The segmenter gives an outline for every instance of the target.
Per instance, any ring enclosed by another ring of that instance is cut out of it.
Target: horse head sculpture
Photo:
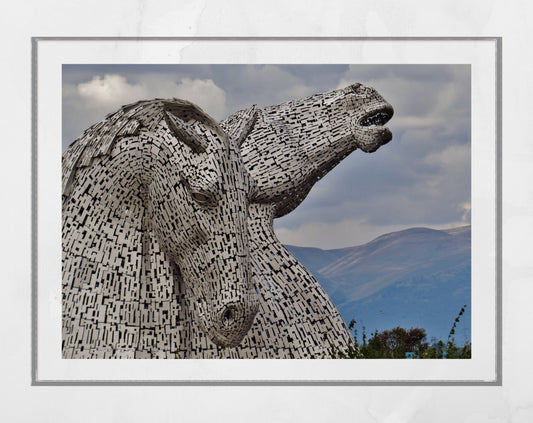
[[[280,217],[294,210],[305,198],[315,183],[324,176],[354,150],[359,149],[368,153],[373,152],[393,138],[389,129],[383,126],[393,115],[393,108],[375,89],[356,82],[347,87],[264,108],[257,110],[257,121],[252,131],[244,141],[241,149],[246,167],[257,184],[258,194],[256,201],[264,204],[272,203],[276,204],[275,217]],[[230,128],[238,123],[242,117],[250,113],[250,109],[237,112],[221,123],[224,128]]]
[[[215,121],[192,103],[175,99],[145,101],[126,106],[91,128],[65,152],[63,163],[63,239],[64,261],[63,291],[67,300],[64,309],[64,329],[67,335],[64,350],[76,351],[76,342],[92,323],[108,324],[111,310],[129,306],[134,316],[123,322],[132,326],[150,319],[150,313],[143,310],[153,298],[168,303],[162,305],[170,314],[168,292],[162,296],[160,290],[181,289],[176,285],[185,284],[187,305],[210,340],[219,346],[232,347],[240,343],[252,324],[258,305],[251,272],[247,224],[248,206],[253,188],[240,156],[238,140],[244,136],[237,131],[228,136]],[[173,282],[154,290],[150,288],[149,273],[173,273]],[[88,313],[79,313],[79,306],[92,302],[92,310],[106,308],[100,322]],[[140,305],[124,303],[128,295],[141,298]],[[104,340],[98,339],[93,345],[107,345]],[[159,252],[160,262],[154,259],[153,251]],[[243,130],[249,130],[250,124],[244,121]],[[118,296],[116,290],[131,290]],[[99,325],[93,325],[92,337]],[[78,316],[71,313],[77,306]],[[106,284],[106,278],[115,282]]]

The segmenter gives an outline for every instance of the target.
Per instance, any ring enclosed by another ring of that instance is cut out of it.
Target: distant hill
[[[383,235],[366,244],[342,249],[324,250],[317,248],[286,246],[314,275],[334,302],[347,323],[354,318],[358,323],[359,335],[363,324],[368,334],[376,330],[384,330],[399,326],[406,328],[419,327],[427,329],[428,341],[433,337],[445,341],[456,317],[463,305],[467,305],[466,312],[456,328],[456,342],[460,344],[471,339],[471,320],[470,316],[471,296],[471,226],[464,226],[447,230],[439,230],[424,228],[413,228]]]

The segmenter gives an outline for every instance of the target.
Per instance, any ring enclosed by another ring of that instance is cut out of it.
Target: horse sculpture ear
[[[170,130],[174,135],[174,136],[182,141],[186,144],[196,153],[202,153],[206,151],[207,147],[207,142],[199,136],[192,130],[187,123],[177,116],[169,111],[164,111],[164,118]]]
[[[215,130],[219,135],[223,135],[217,122],[199,107],[188,101],[175,98],[171,100],[163,100],[164,118],[171,132],[191,148],[195,153],[202,153],[206,151],[208,146],[207,141],[200,136],[196,134],[192,127],[186,122],[197,121]]]
[[[258,117],[258,111],[255,104],[251,108],[237,112],[222,124],[223,128],[228,134],[231,140],[237,144],[240,147],[253,129]]]

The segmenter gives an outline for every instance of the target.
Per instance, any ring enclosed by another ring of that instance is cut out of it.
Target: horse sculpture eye
[[[205,193],[197,192],[191,192],[191,197],[199,204],[203,206],[211,205],[213,202],[213,197],[210,195]]]

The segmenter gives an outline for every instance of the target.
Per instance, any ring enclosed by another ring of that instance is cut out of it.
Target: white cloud
[[[210,79],[200,79],[184,78],[178,83],[154,76],[144,78],[143,82],[137,84],[128,82],[124,76],[117,74],[107,74],[103,76],[96,75],[88,82],[79,83],[76,88],[79,101],[84,102],[87,107],[116,110],[122,105],[139,100],[157,98],[170,98],[175,97],[190,100],[216,119],[222,119],[226,114],[226,93]],[[68,90],[65,95],[73,95]]]
[[[228,114],[226,104],[226,92],[215,84],[212,79],[203,79],[183,78],[177,82],[169,78],[154,74],[143,75],[142,82],[130,82],[122,75],[114,73],[100,75],[94,75],[90,80],[76,84],[67,83],[63,85],[63,115],[64,149],[89,126],[104,118],[109,113],[116,111],[123,105],[140,100],[146,100],[156,98],[170,98],[175,97],[189,100],[195,103],[214,118],[220,120]]]
[[[461,221],[465,223],[465,224],[469,224],[471,220],[471,203],[469,202],[465,202],[460,204],[459,203],[459,208],[462,212]]]
[[[77,92],[81,100],[85,100],[90,107],[94,107],[117,108],[124,104],[142,99],[146,99],[148,92],[147,88],[141,84],[132,84],[128,83],[125,77],[115,74],[107,74],[103,76],[95,75],[89,82],[81,83],[77,85]]]
[[[206,112],[219,121],[227,115],[226,100],[226,94],[224,90],[219,87],[210,79],[203,80],[199,79],[183,78],[180,83],[175,86],[175,90],[172,96],[188,100],[198,105]]]

